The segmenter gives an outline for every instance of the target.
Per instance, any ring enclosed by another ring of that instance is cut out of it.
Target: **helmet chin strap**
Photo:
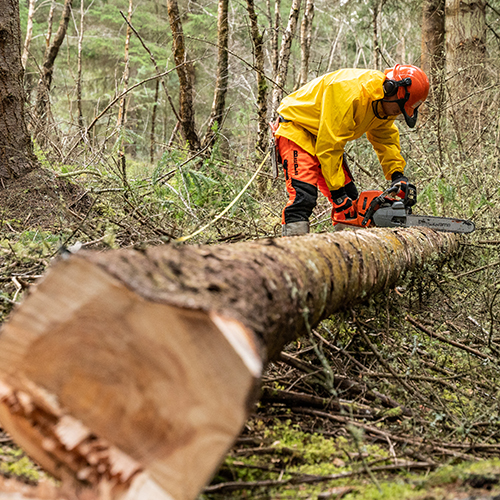
[[[381,116],[378,110],[379,106],[380,103],[385,102],[391,102],[383,99],[379,99],[381,100],[373,101],[372,104],[372,108],[376,118],[380,119],[385,120],[389,119],[389,116]]]

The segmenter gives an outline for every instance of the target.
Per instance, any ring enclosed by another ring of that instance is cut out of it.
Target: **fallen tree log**
[[[0,336],[0,423],[41,466],[76,491],[82,488],[100,498],[128,500],[194,499],[211,477],[241,429],[258,394],[260,376],[266,363],[278,355],[283,346],[341,308],[394,284],[403,273],[437,257],[451,255],[460,245],[454,235],[418,228],[403,230],[374,229],[212,246],[166,246],[137,250],[120,250],[101,253],[83,251],[55,263],[4,327]]]

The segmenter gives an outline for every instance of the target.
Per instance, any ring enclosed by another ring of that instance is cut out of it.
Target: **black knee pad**
[[[296,196],[293,203],[284,210],[285,223],[295,222],[308,220],[317,202],[318,190],[316,186],[304,182],[293,178],[291,183],[296,192]]]

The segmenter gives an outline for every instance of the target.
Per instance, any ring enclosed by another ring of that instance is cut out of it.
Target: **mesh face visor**
[[[405,87],[405,94],[404,98],[392,101],[398,104],[403,115],[406,123],[410,128],[414,128],[416,124],[418,116],[418,105],[414,110],[412,116],[408,115],[407,110],[406,112],[405,106],[410,97],[410,94],[407,87]]]

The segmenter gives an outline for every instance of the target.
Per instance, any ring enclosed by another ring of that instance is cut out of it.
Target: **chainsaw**
[[[356,213],[356,217],[339,220],[334,217],[333,223],[358,227],[400,227],[404,228],[417,226],[430,228],[439,231],[458,233],[469,233],[475,231],[475,224],[469,220],[413,214],[411,209],[417,202],[416,187],[407,183],[405,195],[403,199],[391,197],[401,191],[401,184],[398,183],[384,191],[376,190],[363,191],[353,203]]]

